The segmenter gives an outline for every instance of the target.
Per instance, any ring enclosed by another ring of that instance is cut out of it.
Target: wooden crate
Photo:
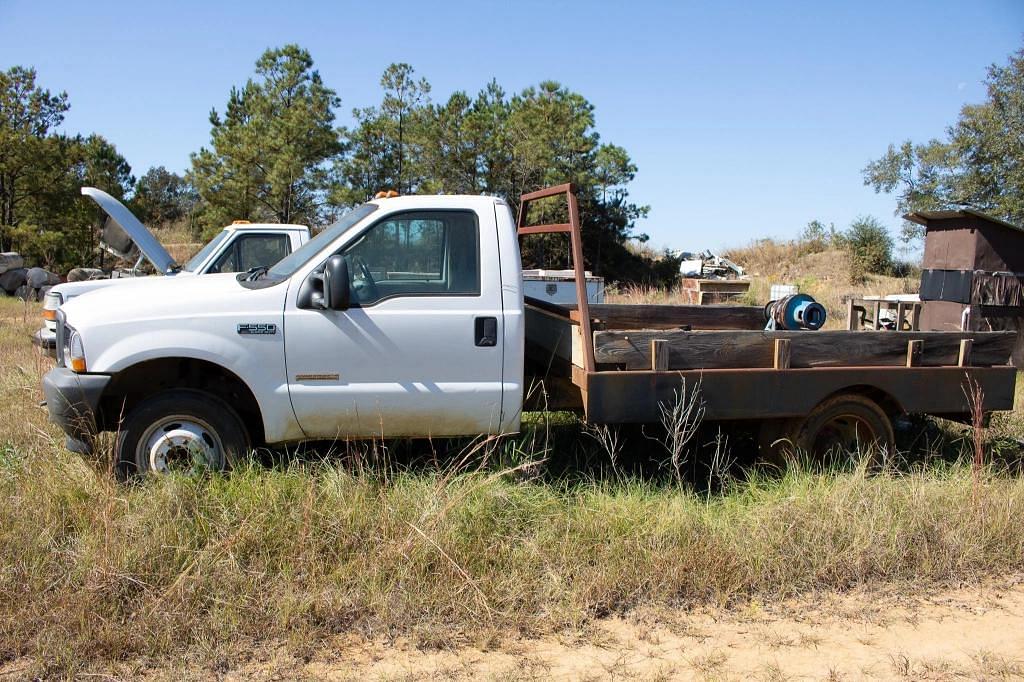
[[[681,288],[684,302],[688,304],[701,305],[735,302],[742,298],[750,288],[750,280],[744,280],[683,278]]]
[[[880,319],[881,313],[886,312],[891,318],[896,320],[896,331],[919,331],[922,306],[921,301],[900,301],[875,298],[850,298],[847,303],[847,327],[848,331],[869,330],[878,330],[882,328]]]

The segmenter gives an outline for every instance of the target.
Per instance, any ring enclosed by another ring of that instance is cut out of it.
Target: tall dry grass
[[[445,646],[562,631],[585,631],[588,621],[639,607],[737,603],[750,598],[775,599],[809,591],[894,583],[910,589],[1018,572],[1024,567],[1024,479],[986,467],[975,479],[968,459],[870,475],[859,469],[821,473],[795,469],[782,477],[726,479],[710,493],[667,479],[544,479],[541,451],[519,452],[515,472],[476,465],[455,470],[442,450],[435,467],[354,466],[344,459],[242,467],[226,476],[156,478],[127,486],[115,483],[104,465],[65,452],[39,406],[38,377],[48,364],[35,357],[27,336],[38,324],[39,307],[0,300],[0,402],[5,410],[0,443],[0,660],[20,659],[25,676],[66,676],[101,671],[118,661],[158,661],[181,657],[213,668],[270,643],[306,655],[332,635],[407,636],[423,646]]]
[[[125,489],[77,458],[56,452],[27,452],[5,446],[0,457],[0,566],[0,652],[5,657],[31,657],[45,674],[79,672],[94,662],[192,653],[199,656],[222,655],[238,643],[282,641],[299,651],[335,633],[409,635],[425,646],[478,643],[506,634],[530,635],[584,627],[588,620],[646,605],[724,604],[749,598],[774,599],[808,591],[896,581],[914,590],[928,584],[1018,572],[1024,561],[1024,480],[986,474],[981,494],[974,496],[970,466],[897,475],[791,473],[780,479],[754,478],[714,496],[695,495],[684,488],[632,482],[553,485],[484,473],[355,475],[335,465],[240,469],[225,477],[159,479]]]
[[[199,251],[206,242],[190,224],[187,217],[172,223],[152,227],[151,230],[159,242],[164,245],[168,252],[177,263],[184,264]]]

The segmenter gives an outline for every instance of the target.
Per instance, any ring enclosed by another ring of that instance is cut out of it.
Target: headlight
[[[87,372],[87,366],[82,339],[80,334],[71,327],[65,327],[64,358],[68,367],[78,373]]]

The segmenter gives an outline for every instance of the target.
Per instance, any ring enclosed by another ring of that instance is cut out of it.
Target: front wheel
[[[249,438],[243,422],[228,404],[212,395],[194,390],[170,390],[149,397],[134,408],[123,423],[117,439],[116,451],[120,473],[125,477],[176,472],[190,474],[206,471],[225,471],[249,452]]]

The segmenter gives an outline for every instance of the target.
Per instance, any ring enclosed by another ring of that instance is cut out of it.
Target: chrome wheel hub
[[[148,461],[150,471],[163,474],[173,471],[186,472],[196,472],[202,469],[220,470],[223,459],[223,447],[219,437],[208,424],[194,417],[173,416],[162,419],[150,427],[139,441],[139,459]]]

